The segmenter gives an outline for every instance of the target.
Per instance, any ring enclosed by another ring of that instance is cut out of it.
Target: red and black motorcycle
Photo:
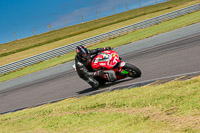
[[[116,51],[111,50],[107,50],[105,51],[99,52],[97,56],[94,57],[91,63],[92,68],[97,71],[98,70],[102,70],[103,72],[103,76],[99,77],[95,77],[95,78],[98,82],[99,80],[100,86],[102,86],[107,82],[113,82],[117,80],[123,79],[129,77],[134,78],[138,78],[141,76],[141,72],[140,69],[133,65],[125,62],[121,60],[121,59]],[[73,67],[76,72],[76,67],[74,63]]]
[[[91,65],[94,70],[100,70],[104,71],[104,72],[103,76],[99,77],[96,77],[96,78],[102,85],[106,83],[104,82],[113,82],[117,80],[123,79],[129,77],[133,78],[137,78],[141,76],[141,72],[140,69],[133,65],[125,62],[121,60],[121,59],[116,51],[111,50],[107,50],[105,51],[99,52],[97,56],[92,60]]]

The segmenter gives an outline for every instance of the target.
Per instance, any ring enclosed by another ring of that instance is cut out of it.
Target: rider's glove
[[[104,50],[111,50],[113,48],[109,47],[105,47]]]
[[[94,72],[94,76],[103,76],[103,71],[101,70],[97,70],[99,71]]]

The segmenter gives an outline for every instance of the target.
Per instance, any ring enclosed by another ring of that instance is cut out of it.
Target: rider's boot
[[[86,80],[92,87],[92,88],[96,90],[97,89],[101,86],[100,85],[98,81],[91,77],[90,77]]]

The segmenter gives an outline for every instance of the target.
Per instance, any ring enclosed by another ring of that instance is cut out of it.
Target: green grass
[[[0,45],[0,57],[8,56],[9,55],[37,47],[60,40],[72,37],[73,36],[79,35],[83,33],[91,31],[97,29],[107,26],[119,23],[125,21],[145,15],[169,9],[174,8],[178,6],[183,5],[189,2],[196,1],[198,0],[171,0],[171,1],[159,4],[141,8],[139,9],[132,10],[118,14],[102,18],[96,20],[81,24],[68,27],[38,35],[10,42],[3,44]]]
[[[76,133],[85,132],[114,133],[118,132],[122,133],[143,132],[153,133],[158,132],[167,132],[180,133],[184,132],[193,133],[198,133],[200,130],[200,76],[191,80],[183,81],[175,81],[160,85],[154,86],[148,86],[137,88],[114,91],[115,92],[107,92],[92,96],[88,96],[80,98],[67,99],[56,103],[43,105],[41,106],[3,115],[0,118],[0,132],[63,132]]]
[[[192,24],[199,22],[200,22],[200,11],[194,13],[192,13],[175,19],[164,22],[160,24],[149,27],[135,32],[130,33],[126,35],[110,40],[106,41],[106,42],[95,45],[89,48],[105,47],[107,46],[116,47],[135,41],[150,37],[161,33],[169,31],[186,26]],[[24,68],[15,72],[12,72],[2,76],[0,76],[0,82],[6,81],[11,79],[25,75],[38,71],[54,66],[60,64],[67,62],[74,59],[75,53],[76,52],[73,52],[60,57],[59,57],[31,66]]]

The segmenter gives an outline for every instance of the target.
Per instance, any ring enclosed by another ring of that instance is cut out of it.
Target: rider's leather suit
[[[91,85],[92,87],[92,88],[96,89],[99,88],[100,84],[99,81],[96,80],[94,74],[95,71],[92,69],[91,64],[92,59],[99,53],[97,52],[100,52],[106,50],[111,50],[111,48],[109,47],[105,48],[99,48],[91,50],[88,50],[88,57],[86,61],[83,60],[76,55],[75,58],[75,60],[76,70],[80,78],[81,78]]]

